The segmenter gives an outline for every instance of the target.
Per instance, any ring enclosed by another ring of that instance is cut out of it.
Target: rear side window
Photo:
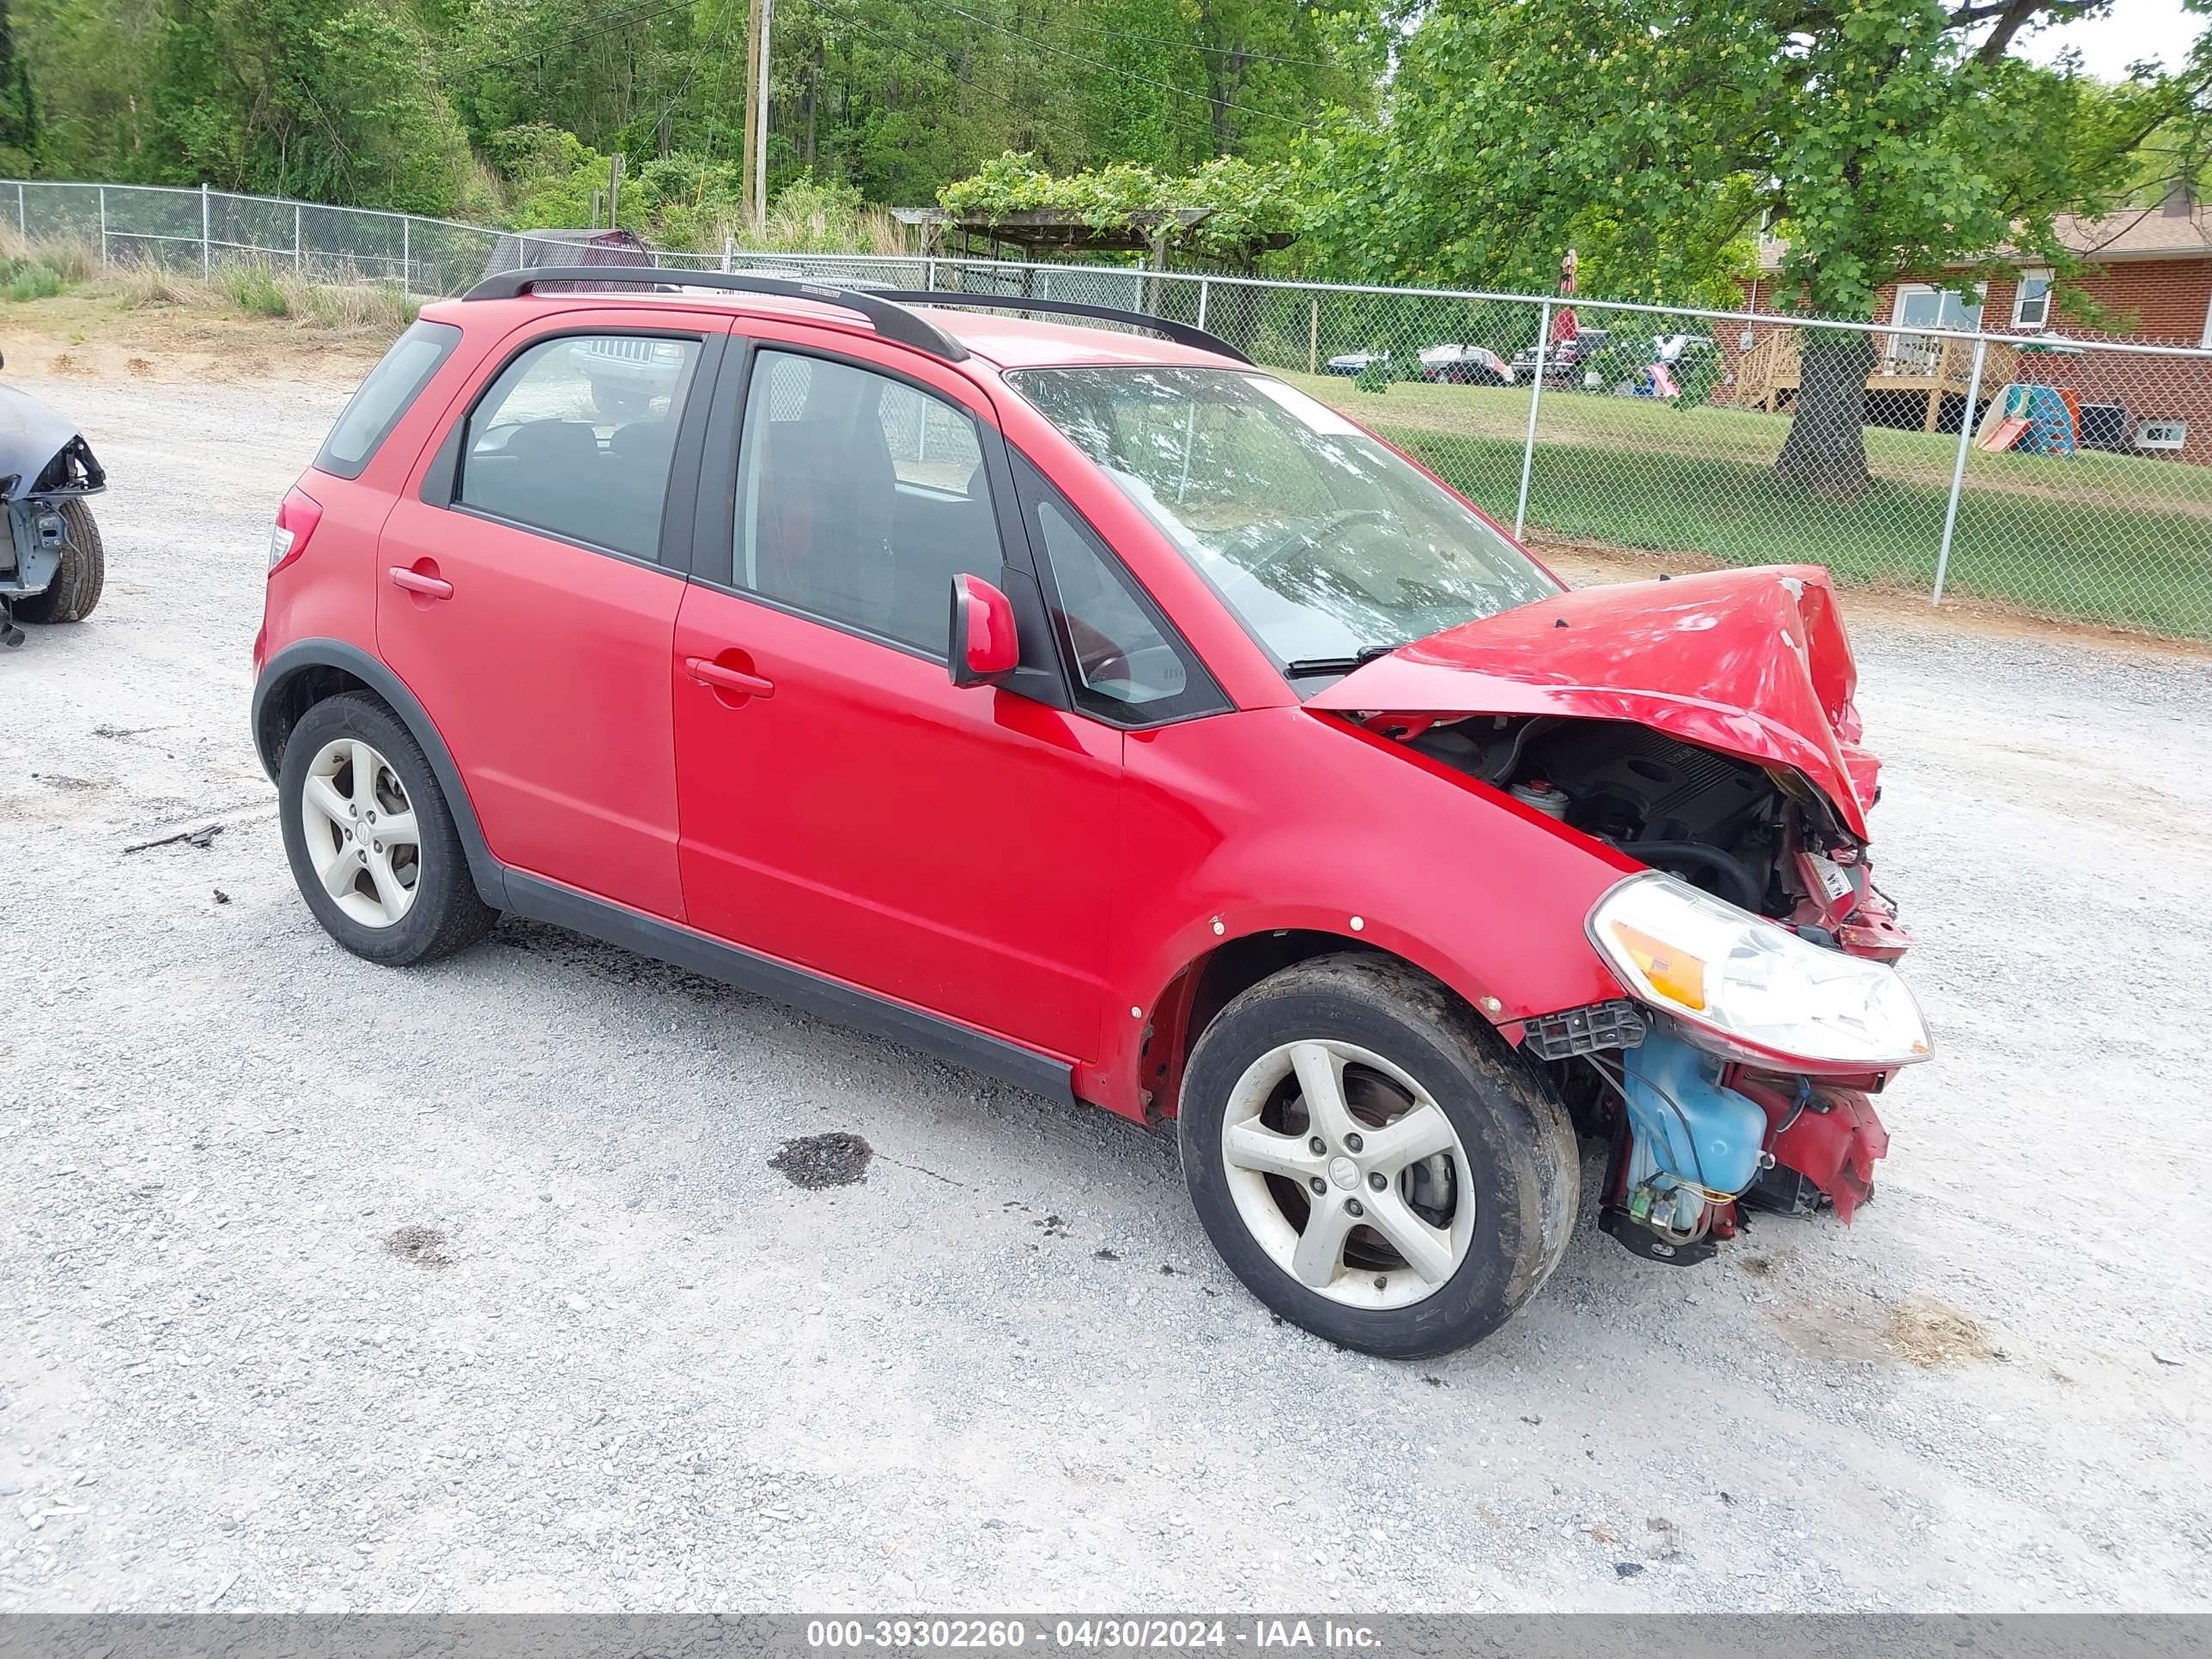
[[[419,320],[404,331],[359,387],[330,434],[314,463],[318,470],[347,478],[357,477],[424,386],[462,338],[462,330],[452,325]]]
[[[697,339],[611,334],[558,337],[532,345],[501,370],[467,420],[456,504],[568,540],[647,559],[657,556],[678,424],[702,349]]]

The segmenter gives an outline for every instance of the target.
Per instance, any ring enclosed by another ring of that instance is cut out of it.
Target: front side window
[[[503,369],[471,414],[464,439],[457,504],[567,539],[648,559],[657,555],[678,428],[702,347],[696,340],[618,335],[559,337],[532,345]]]
[[[1256,372],[1146,366],[1018,371],[1006,379],[1102,468],[1202,573],[1254,636],[1294,675],[1340,672],[1359,658],[1557,592],[1558,586],[1494,527],[1351,422],[1282,382]]]
[[[2015,297],[2014,313],[2014,326],[2023,330],[2039,330],[2045,326],[2049,319],[2052,277],[2049,270],[2022,272]]]
[[[313,464],[319,470],[349,478],[357,477],[434,372],[460,341],[463,331],[453,325],[418,320],[402,334],[349,401]]]
[[[812,616],[908,645],[941,659],[946,649],[951,578],[963,573],[998,580],[1002,556],[978,424],[967,411],[902,380],[829,359],[764,349],[756,354],[742,431],[730,586]]]

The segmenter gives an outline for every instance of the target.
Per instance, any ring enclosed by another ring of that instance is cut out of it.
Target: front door
[[[682,559],[663,562],[664,539],[688,547],[691,499],[674,460],[682,444],[703,441],[703,386],[727,328],[723,319],[676,317],[664,329],[597,327],[571,313],[551,335],[537,329],[501,349],[483,380],[456,401],[453,430],[385,523],[378,562],[379,652],[428,709],[462,775],[493,855],[506,864],[669,919],[684,915],[676,852],[676,791],[667,659],[685,580]]]
[[[842,343],[839,356],[765,345],[753,352],[746,394],[731,386],[710,434],[694,575],[675,629],[674,695],[684,892],[691,924],[747,947],[1066,1059],[1095,1058],[1105,1012],[1106,932],[1113,912],[1121,733],[1111,726],[1000,689],[953,687],[945,663],[951,577],[961,570],[1004,582],[1002,526],[1012,526],[1016,565],[1027,566],[1002,443],[979,392],[891,349]],[[719,511],[712,472],[725,467]]]

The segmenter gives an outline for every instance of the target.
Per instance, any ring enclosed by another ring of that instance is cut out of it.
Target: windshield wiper
[[[1295,659],[1285,665],[1284,673],[1291,678],[1347,674],[1371,661],[1401,648],[1399,642],[1367,646],[1351,656]]]

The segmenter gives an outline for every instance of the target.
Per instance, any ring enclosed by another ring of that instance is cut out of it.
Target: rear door
[[[659,308],[565,313],[512,335],[449,410],[447,434],[385,524],[379,558],[379,653],[428,709],[465,779],[492,853],[506,864],[657,915],[682,919],[668,656],[685,580],[680,553],[689,547],[706,407],[727,332],[727,318]]]

